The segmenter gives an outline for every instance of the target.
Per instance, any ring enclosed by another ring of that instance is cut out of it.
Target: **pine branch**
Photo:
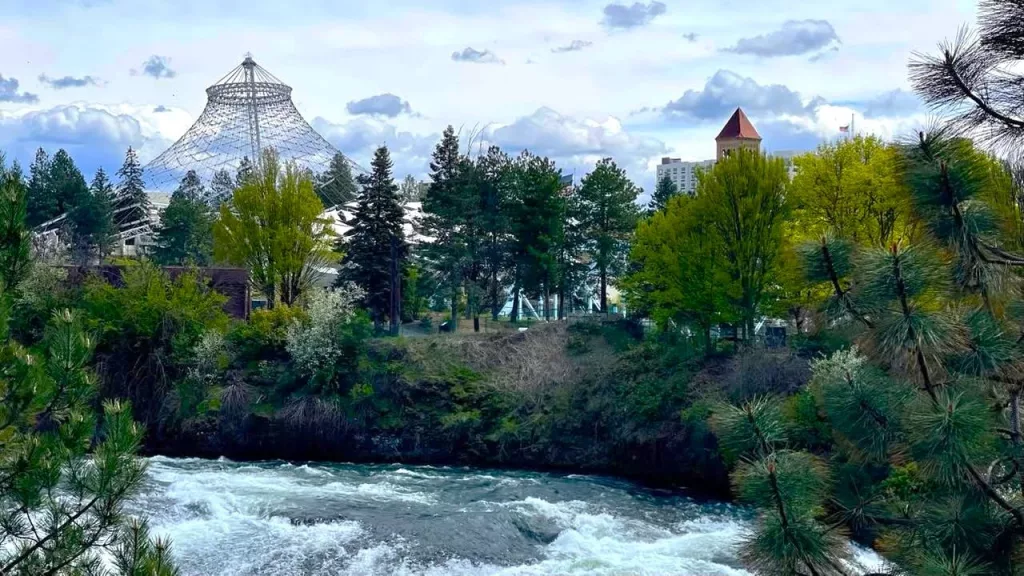
[[[830,280],[837,298],[848,312],[870,329],[875,325],[856,309],[850,301],[848,297],[848,292],[841,287],[832,256],[828,248],[826,237],[821,237],[821,250]]]

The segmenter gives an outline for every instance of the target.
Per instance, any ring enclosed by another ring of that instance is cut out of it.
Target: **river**
[[[750,513],[742,507],[693,499],[606,477],[429,466],[257,463],[155,457],[150,459],[145,488],[130,504],[129,511],[148,515],[154,535],[169,537],[183,576],[418,575],[431,576],[524,575],[599,575],[716,576],[748,575],[736,559],[736,545],[750,527]],[[857,548],[854,555],[861,566],[872,567],[879,561],[873,553]]]

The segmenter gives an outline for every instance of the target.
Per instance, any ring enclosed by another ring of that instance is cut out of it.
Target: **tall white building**
[[[673,182],[681,193],[685,193],[691,195],[695,193],[697,182],[697,169],[708,170],[715,164],[715,160],[708,160],[696,162],[684,162],[677,158],[663,157],[660,164],[656,167],[657,179],[660,182],[664,177],[668,176]]]

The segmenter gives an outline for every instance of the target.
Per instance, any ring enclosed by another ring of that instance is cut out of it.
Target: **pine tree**
[[[48,180],[50,172],[50,158],[43,149],[39,148],[30,167],[30,173],[27,193],[28,197],[27,222],[31,229],[60,215],[55,195],[52,192]]]
[[[225,169],[221,169],[214,174],[210,186],[209,203],[211,207],[216,210],[224,202],[230,199],[232,193],[235,188],[236,184],[229,172]]]
[[[1022,343],[1019,337],[1022,319],[1015,303],[1022,282],[1014,270],[1024,266],[1024,258],[1007,250],[989,199],[1005,179],[992,177],[992,169],[1004,169],[970,143],[938,130],[901,149],[900,175],[913,194],[913,210],[926,230],[919,239],[879,246],[869,237],[859,245],[827,235],[803,249],[808,283],[828,285],[833,295],[825,304],[828,325],[856,333],[856,346],[814,363],[811,390],[834,437],[833,454],[827,460],[810,454],[793,438],[778,401],[761,399],[741,406],[716,408],[716,426],[721,444],[742,460],[732,475],[738,490],[760,509],[761,523],[744,547],[747,559],[767,572],[785,574],[844,574],[839,562],[848,552],[833,528],[845,525],[883,543],[886,554],[900,569],[894,573],[931,574],[1015,574],[1015,558],[1024,542],[1024,456],[1020,419]]]
[[[244,155],[236,171],[235,182],[235,188],[238,188],[244,185],[248,180],[251,177],[255,174],[255,170],[251,161],[247,156]]]
[[[1018,152],[1024,139],[1024,113],[1020,106],[1020,87],[1024,79],[1020,66],[1024,58],[1024,7],[1019,0],[980,0],[977,32],[964,27],[954,41],[940,43],[938,55],[915,54],[910,66],[910,80],[918,95],[937,112],[950,119],[946,129],[958,135],[972,137],[1001,151]]]
[[[31,232],[26,225],[27,201],[27,188],[21,180],[20,170],[9,169],[0,173],[0,298],[4,295],[14,295],[18,286],[27,274],[30,266]]]
[[[316,189],[317,193],[325,207],[332,207],[350,202],[356,198],[359,193],[359,189],[353,177],[349,161],[342,153],[338,152],[331,159],[328,169],[316,179],[317,184]]]
[[[116,233],[113,221],[113,187],[102,168],[97,171],[88,191],[88,196],[68,213],[68,218],[71,229],[71,248],[76,261],[83,264],[92,263],[103,259],[111,250]]]
[[[599,291],[601,312],[607,312],[607,287],[609,278],[615,278],[624,268],[630,237],[636,225],[639,214],[635,202],[640,190],[626,177],[625,171],[618,167],[613,160],[607,158],[598,162],[594,170],[582,179],[579,194],[583,233],[590,241],[589,251],[598,275],[600,284]]]
[[[150,214],[150,203],[143,180],[143,169],[134,150],[130,146],[126,153],[125,161],[117,173],[119,180],[115,195],[114,214],[114,223],[120,229],[131,224],[148,221]]]
[[[679,190],[671,178],[666,174],[658,183],[648,206],[648,210],[652,212],[664,210],[669,200],[678,194]]]
[[[0,574],[67,576],[106,573],[100,554],[103,549],[113,552],[113,575],[137,576],[144,565],[147,576],[173,576],[177,573],[170,561],[168,542],[150,543],[145,523],[130,520],[123,512],[123,506],[143,484],[145,465],[136,455],[141,443],[143,428],[131,420],[131,407],[118,401],[103,403],[102,424],[98,426],[92,402],[97,379],[87,368],[95,344],[77,315],[68,311],[56,313],[47,327],[40,355],[32,354],[12,340],[8,329],[11,303],[5,293],[0,313],[0,390],[5,400],[0,416],[0,435],[5,439],[0,448],[0,539],[11,544],[0,549]]]
[[[561,174],[551,160],[524,151],[517,159],[513,186],[515,191],[509,211],[510,227],[513,237],[511,253],[514,265],[513,294],[513,320],[516,320],[519,288],[543,299],[545,320],[551,317],[550,302],[551,290],[557,285],[559,274],[559,248],[563,240],[566,202],[562,194]]]
[[[384,145],[376,150],[371,166],[371,173],[364,181],[353,215],[353,227],[342,241],[344,253],[338,278],[338,285],[351,281],[366,292],[365,303],[378,329],[387,317],[391,322],[393,332],[401,320],[400,311],[392,315],[395,281],[401,282],[401,272],[407,251],[404,235],[404,211],[392,173],[392,163],[388,149]]]
[[[589,273],[589,265],[586,255],[588,240],[586,233],[583,207],[578,186],[570,186],[564,190],[565,208],[563,231],[560,244],[557,248],[558,284],[559,307],[558,314],[559,319],[565,319],[577,295],[586,298],[579,290],[586,286]]]
[[[170,202],[161,215],[161,221],[155,233],[156,248],[153,253],[154,260],[161,265],[188,265],[207,266],[212,259],[213,243],[212,233],[214,218],[212,211],[206,200],[205,188],[195,172],[190,170],[173,193]]]
[[[441,285],[446,286],[449,294],[451,310],[451,332],[457,329],[460,294],[467,265],[470,256],[465,238],[467,217],[470,207],[467,178],[469,171],[470,161],[459,153],[459,142],[452,126],[448,126],[435,148],[430,165],[430,184],[423,201],[424,216],[420,224],[423,235],[433,240],[423,246],[422,254]]]
[[[61,148],[54,155],[49,165],[49,173],[47,179],[49,190],[56,201],[57,215],[70,213],[89,200],[88,186],[83,176],[68,153]]]
[[[488,149],[487,154],[476,159],[476,183],[479,200],[478,227],[483,234],[477,254],[481,269],[480,280],[482,284],[480,291],[485,295],[483,304],[490,305],[492,318],[496,321],[504,302],[502,287],[504,276],[509,266],[510,224],[508,214],[512,180],[510,174],[512,167],[509,157],[497,147],[493,146]]]

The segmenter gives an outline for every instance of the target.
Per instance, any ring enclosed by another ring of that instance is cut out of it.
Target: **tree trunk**
[[[548,282],[544,282],[544,318],[545,322],[550,321],[550,290]]]
[[[479,333],[480,331],[480,318],[478,314],[475,314],[473,318],[473,324],[474,332]]]
[[[564,320],[567,316],[566,302],[565,295],[566,290],[565,283],[564,279],[559,285],[558,292],[558,301],[557,316],[559,320]]]
[[[497,273],[496,269],[491,271],[490,291],[491,305],[492,309],[491,313],[493,321],[497,321],[501,309],[501,305],[498,300],[499,296]]]
[[[607,302],[607,272],[606,267],[602,266],[600,270],[600,312],[604,313],[608,313]]]
[[[713,345],[711,337],[711,326],[710,325],[703,327],[704,338],[705,342],[705,356],[710,356],[713,351]]]
[[[510,322],[514,323],[519,321],[520,291],[518,266],[515,271],[515,277],[513,285],[513,298],[512,307],[510,313]]]
[[[458,308],[458,283],[453,284],[451,299],[451,317],[450,321],[451,325],[449,331],[451,333],[457,332],[458,318],[457,312]]]

